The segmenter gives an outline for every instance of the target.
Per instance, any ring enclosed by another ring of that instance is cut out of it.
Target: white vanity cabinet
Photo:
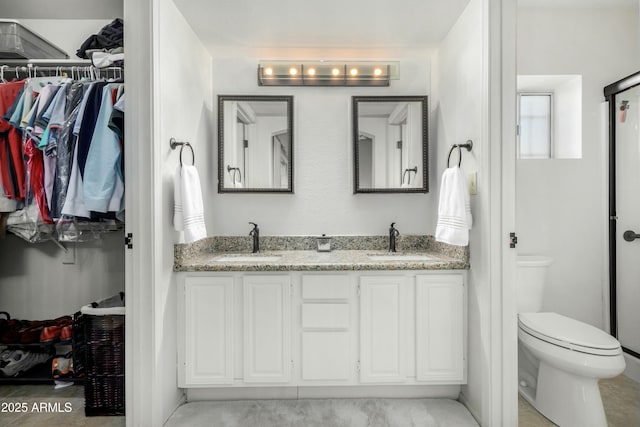
[[[407,295],[410,285],[409,277],[380,275],[382,276],[364,276],[360,278],[359,288],[360,302],[360,382],[365,383],[403,383],[407,380],[405,361],[404,356],[407,350],[407,338],[408,316]]]
[[[247,275],[242,277],[243,293],[244,374],[243,379],[245,383],[285,383],[290,381],[291,375],[291,283],[289,275]]]
[[[232,384],[234,379],[233,354],[235,334],[234,319],[234,283],[232,277],[222,277],[214,275],[199,275],[197,276],[183,276],[178,294],[178,321],[179,331],[178,335],[180,366],[178,373],[179,385],[182,387]]]
[[[342,384],[355,382],[355,335],[353,317],[354,311],[352,277],[346,274],[302,274],[301,279],[300,318],[300,360],[301,364],[300,377],[301,383],[308,384],[332,383]]]
[[[466,295],[463,271],[409,271],[262,272],[187,272],[179,274],[178,293],[179,386],[184,388],[201,387],[313,386],[402,385],[450,385],[466,383]]]
[[[466,302],[463,279],[462,275],[417,275],[415,300],[416,308],[416,380],[425,382],[438,383],[462,383],[466,381],[465,372],[465,344]]]

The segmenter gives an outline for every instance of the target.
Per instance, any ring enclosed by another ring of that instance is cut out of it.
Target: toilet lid
[[[546,342],[573,350],[590,354],[603,355],[616,355],[621,353],[620,343],[614,337],[595,327],[579,321],[554,313],[521,313],[519,316],[519,326],[526,332]]]

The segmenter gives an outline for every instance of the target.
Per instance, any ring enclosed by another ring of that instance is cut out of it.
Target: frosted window
[[[551,94],[521,94],[519,97],[519,144],[518,151],[520,159],[547,159],[551,157],[552,137],[552,98]]]

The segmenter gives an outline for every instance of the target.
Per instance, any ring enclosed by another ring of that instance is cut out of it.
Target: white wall
[[[34,320],[55,318],[62,315],[75,313],[82,306],[97,300],[111,296],[124,290],[124,248],[122,231],[106,234],[102,240],[89,243],[65,244],[73,254],[75,245],[75,264],[64,264],[65,256],[64,251],[51,242],[41,243],[29,243],[9,233],[0,242],[0,311],[8,311],[13,318]]]
[[[69,55],[69,59],[79,59],[75,53],[80,47],[84,41],[92,35],[100,32],[101,28],[110,23],[115,17],[123,17],[121,15],[108,19],[58,19],[54,20],[48,19],[19,19],[19,22],[27,28],[49,41]]]
[[[217,177],[205,181],[206,192],[212,203],[204,207],[209,235],[246,235],[249,230],[248,220],[258,223],[264,235],[344,234],[349,235],[384,234],[391,222],[396,222],[402,234],[434,234],[433,194],[353,194],[353,147],[351,127],[351,95],[417,95],[430,94],[430,51],[411,52],[412,58],[403,56],[409,53],[399,49],[394,52],[400,60],[401,80],[391,82],[391,88],[257,87],[256,68],[259,59],[264,59],[251,50],[235,52],[235,55],[214,56],[213,71],[213,93],[228,95],[294,95],[294,194],[217,194]],[[351,59],[388,59],[389,55],[381,57],[360,52]],[[212,168],[217,167],[217,152],[210,162]],[[271,57],[283,57],[285,53],[273,51]],[[218,144],[212,138],[209,142],[213,150]],[[303,58],[309,58],[309,52]]]
[[[582,74],[582,158],[567,160],[520,160],[517,164],[517,225],[519,237],[518,253],[545,253],[556,259],[550,269],[543,309],[557,312],[603,328],[603,291],[605,235],[602,230],[603,212],[602,187],[603,165],[600,135],[600,104],[604,99],[602,90],[604,86],[637,71],[640,67],[640,53],[638,37],[638,8],[610,8],[568,9],[554,8],[548,9],[520,8],[518,15],[518,74]]]
[[[179,149],[172,151],[168,140],[173,137],[180,141],[188,141],[192,144],[201,181],[205,183],[213,181],[216,173],[210,162],[214,148],[212,131],[211,58],[182,15],[171,0],[163,0],[159,2],[158,17],[158,35],[154,43],[154,50],[157,55],[155,66],[156,76],[156,113],[157,137],[154,143],[154,152],[156,156],[155,191],[160,193],[155,210],[160,213],[161,224],[157,234],[162,255],[154,260],[158,274],[154,286],[154,297],[155,357],[156,363],[155,382],[159,387],[162,423],[168,418],[183,398],[182,391],[177,388],[176,361],[177,333],[176,326],[176,280],[173,271],[173,246],[181,237],[173,228],[173,180],[175,168],[179,163]],[[203,193],[205,207],[211,205],[211,194],[205,189]],[[188,147],[182,157],[185,162],[192,162]]]
[[[581,77],[575,77],[569,79],[563,84],[557,87],[554,96],[555,100],[554,111],[554,158],[581,158],[582,154],[582,81]]]
[[[470,235],[470,263],[468,297],[468,384],[462,387],[462,393],[474,416],[484,424],[489,426],[490,355],[489,337],[490,325],[490,299],[488,278],[489,264],[488,232],[489,226],[487,213],[489,208],[488,186],[489,170],[483,170],[488,150],[487,142],[483,140],[483,120],[486,101],[484,67],[486,61],[483,42],[485,34],[483,0],[472,0],[440,46],[434,61],[434,96],[432,122],[432,135],[437,142],[430,153],[436,160],[430,177],[435,201],[439,193],[440,176],[446,167],[447,155],[452,144],[462,143],[471,138],[474,144],[472,152],[463,151],[462,167],[467,173],[478,172],[478,195],[470,197],[474,225]],[[457,151],[451,158],[452,165],[458,160]],[[437,203],[435,203],[431,215],[437,215]]]

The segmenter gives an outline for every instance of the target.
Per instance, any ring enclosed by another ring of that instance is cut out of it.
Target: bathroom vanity
[[[258,254],[248,252],[212,250],[212,246],[224,246],[219,242],[195,248],[178,245],[174,269],[178,272],[178,384],[185,388],[210,387],[408,385],[462,384],[466,382],[466,251],[454,255],[433,247],[412,248],[408,251],[390,254],[383,250],[345,249],[324,253],[308,250],[267,250]]]

